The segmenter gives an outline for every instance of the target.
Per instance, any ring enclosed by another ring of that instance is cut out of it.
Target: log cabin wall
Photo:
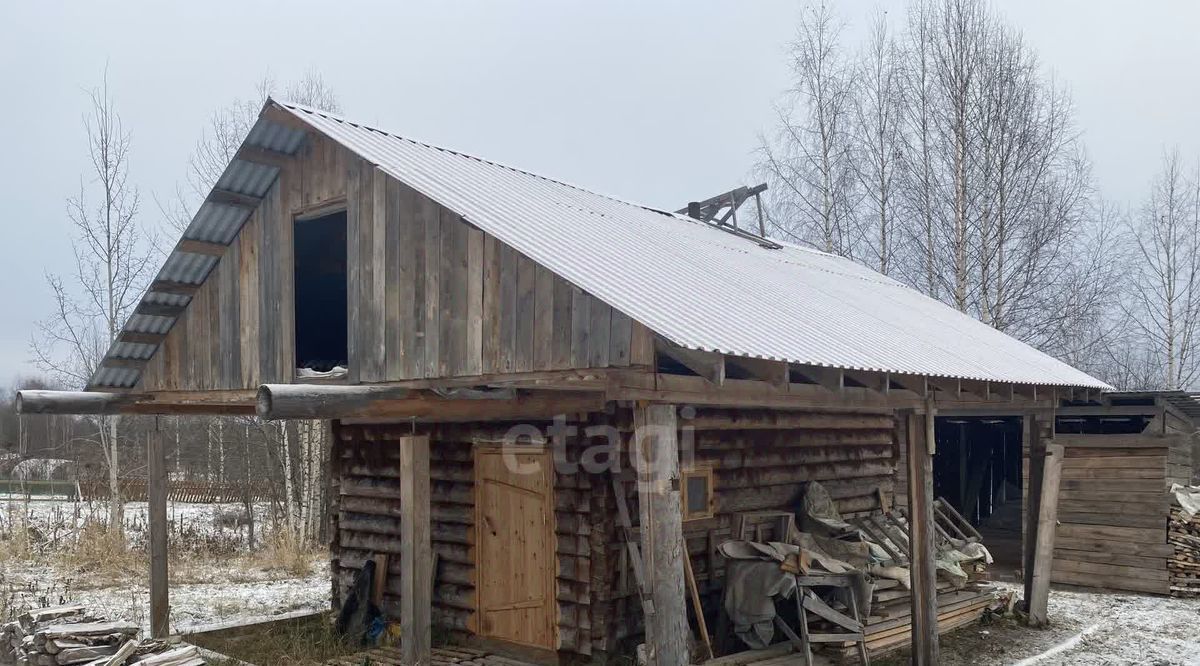
[[[280,170],[279,177],[227,250],[146,367],[139,385],[142,390],[251,389],[262,383],[293,381],[295,368],[293,274],[293,226],[296,216],[344,209],[347,213],[348,346],[351,382],[377,382],[579,368],[619,367],[651,364],[652,349],[649,331],[625,316],[324,137],[312,133],[303,150]]]
[[[896,467],[895,418],[892,411],[860,414],[683,408],[679,421],[681,428],[694,428],[695,465],[713,467],[713,518],[684,521],[684,533],[691,562],[708,618],[715,620],[723,588],[724,566],[716,547],[732,537],[736,513],[759,511],[797,511],[807,482],[818,481],[830,492],[844,516],[879,509],[880,495],[890,503],[894,495]],[[615,497],[608,482],[601,488],[594,488],[595,514],[607,518],[603,528],[606,545],[604,570],[596,573],[597,600],[593,623],[605,622],[607,629],[595,632],[595,651],[622,651],[638,640],[642,632],[642,613],[622,531],[616,519]],[[621,483],[632,522],[637,523],[638,509],[636,486],[628,472]],[[625,409],[618,420],[627,436],[632,430],[632,415]],[[688,470],[685,452],[680,469]],[[686,430],[681,436],[681,447],[686,447]]]
[[[339,608],[358,571],[376,553],[390,554],[383,610],[395,619],[400,607],[400,559],[399,440],[413,432],[412,424],[374,425],[334,424],[333,479],[331,570],[334,608]],[[431,435],[430,451],[432,546],[438,561],[433,602],[433,625],[452,632],[477,633],[475,580],[480,573],[475,566],[474,446],[502,441],[512,423],[491,422],[463,424],[417,425],[417,433]],[[594,552],[604,556],[603,530],[594,530],[592,525],[604,522],[592,512],[601,507],[592,491],[605,485],[602,476],[570,470],[569,461],[579,462],[580,438],[569,438],[564,452],[568,467],[555,466],[554,489],[557,649],[568,654],[591,655],[593,643]],[[597,413],[577,425],[602,424],[610,417]],[[532,423],[543,430],[549,423]]]

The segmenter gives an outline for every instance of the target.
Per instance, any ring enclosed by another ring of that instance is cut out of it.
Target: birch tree
[[[853,257],[856,243],[855,217],[857,172],[853,164],[852,103],[853,69],[847,61],[839,43],[843,27],[824,3],[804,10],[795,41],[791,45],[789,57],[795,83],[784,103],[776,108],[779,124],[773,141],[762,140],[760,169],[771,185],[774,209],[767,212],[775,232],[824,251]]]
[[[896,193],[897,175],[903,165],[901,146],[901,130],[903,98],[902,68],[898,48],[889,31],[885,13],[879,13],[872,20],[867,44],[858,64],[855,128],[859,157],[855,160],[865,207],[861,228],[865,253],[864,260],[869,260],[879,272],[887,275],[893,271],[899,242],[897,230]]]
[[[1135,259],[1132,263],[1133,289],[1127,312],[1158,362],[1161,375],[1158,380],[1159,387],[1170,390],[1190,388],[1198,378],[1197,347],[1197,330],[1200,325],[1200,177],[1187,174],[1178,148],[1164,153],[1160,172],[1152,184],[1150,194],[1131,229],[1136,248]]]
[[[128,180],[131,140],[110,94],[106,74],[100,86],[88,92],[90,109],[83,117],[90,171],[80,179],[79,193],[67,200],[67,214],[76,230],[72,243],[75,259],[73,276],[46,275],[53,296],[54,312],[39,322],[31,346],[36,364],[64,384],[81,387],[87,383],[135,305],[150,275],[153,239],[138,224],[140,199],[137,187]],[[123,522],[123,504],[120,492],[120,419],[116,416],[96,417],[97,441],[103,454],[111,494],[109,520],[110,528],[120,530]]]

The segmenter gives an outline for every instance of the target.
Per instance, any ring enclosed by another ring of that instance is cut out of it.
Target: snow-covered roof
[[[763,243],[733,234],[685,216],[635,204],[454,151],[415,141],[298,105],[277,104],[297,118],[399,180],[674,343],[692,349],[830,367],[1012,383],[1110,389],[1105,383],[904,285],[847,259],[782,242]],[[280,146],[290,146],[294,137],[280,134],[267,116],[261,117],[246,143],[254,146],[255,137],[269,137]]]

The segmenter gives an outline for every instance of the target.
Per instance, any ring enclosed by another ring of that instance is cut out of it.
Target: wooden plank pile
[[[533,666],[526,662],[494,654],[468,646],[447,646],[433,649],[432,654],[431,666]],[[361,666],[365,663],[387,666],[401,666],[400,649],[396,647],[380,647],[351,655],[331,659],[325,662],[325,666]]]
[[[1189,519],[1179,507],[1173,507],[1171,511],[1167,538],[1173,552],[1166,562],[1170,578],[1170,595],[1180,597],[1191,597],[1200,596],[1200,514]]]
[[[144,666],[201,666],[205,663],[194,646],[175,647],[162,641],[138,640],[139,625],[117,621],[109,621],[78,604],[32,610],[23,614],[16,620],[0,626],[0,666],[121,666],[129,663]]]

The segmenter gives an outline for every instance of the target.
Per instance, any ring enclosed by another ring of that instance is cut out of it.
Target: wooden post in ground
[[[907,413],[907,462],[911,545],[912,661],[919,666],[932,666],[938,663],[939,654],[934,533],[932,456],[935,449],[935,411],[932,401],[928,401],[924,415]]]
[[[431,617],[432,591],[429,582],[432,578],[432,557],[430,515],[430,473],[428,436],[408,436],[400,439],[401,533],[400,553],[401,571],[401,662],[406,666],[428,666],[432,662],[431,645]]]
[[[1028,466],[1025,493],[1025,510],[1023,514],[1023,536],[1022,577],[1024,588],[1024,610],[1029,611],[1029,602],[1032,597],[1033,575],[1040,509],[1044,465],[1046,448],[1042,435],[1040,420],[1037,413],[1027,413],[1024,419],[1025,449],[1029,452],[1026,459]]]
[[[635,453],[639,468],[638,479],[641,543],[645,584],[653,602],[654,614],[644,619],[648,666],[677,666],[689,663],[684,561],[686,551],[683,542],[679,458],[676,411],[674,405],[648,405],[635,408]]]
[[[1028,613],[1029,623],[1034,626],[1043,626],[1047,624],[1048,601],[1057,519],[1058,496],[1064,452],[1062,445],[1050,443],[1045,448],[1040,497],[1039,510],[1036,520],[1037,526],[1034,547],[1032,572],[1029,577],[1030,583],[1028,601]]]
[[[164,446],[158,419],[156,416],[154,428],[149,434],[147,439],[148,485],[148,510],[150,537],[150,603],[151,637],[156,638],[166,638],[169,634],[168,546],[167,511],[167,484]]]

